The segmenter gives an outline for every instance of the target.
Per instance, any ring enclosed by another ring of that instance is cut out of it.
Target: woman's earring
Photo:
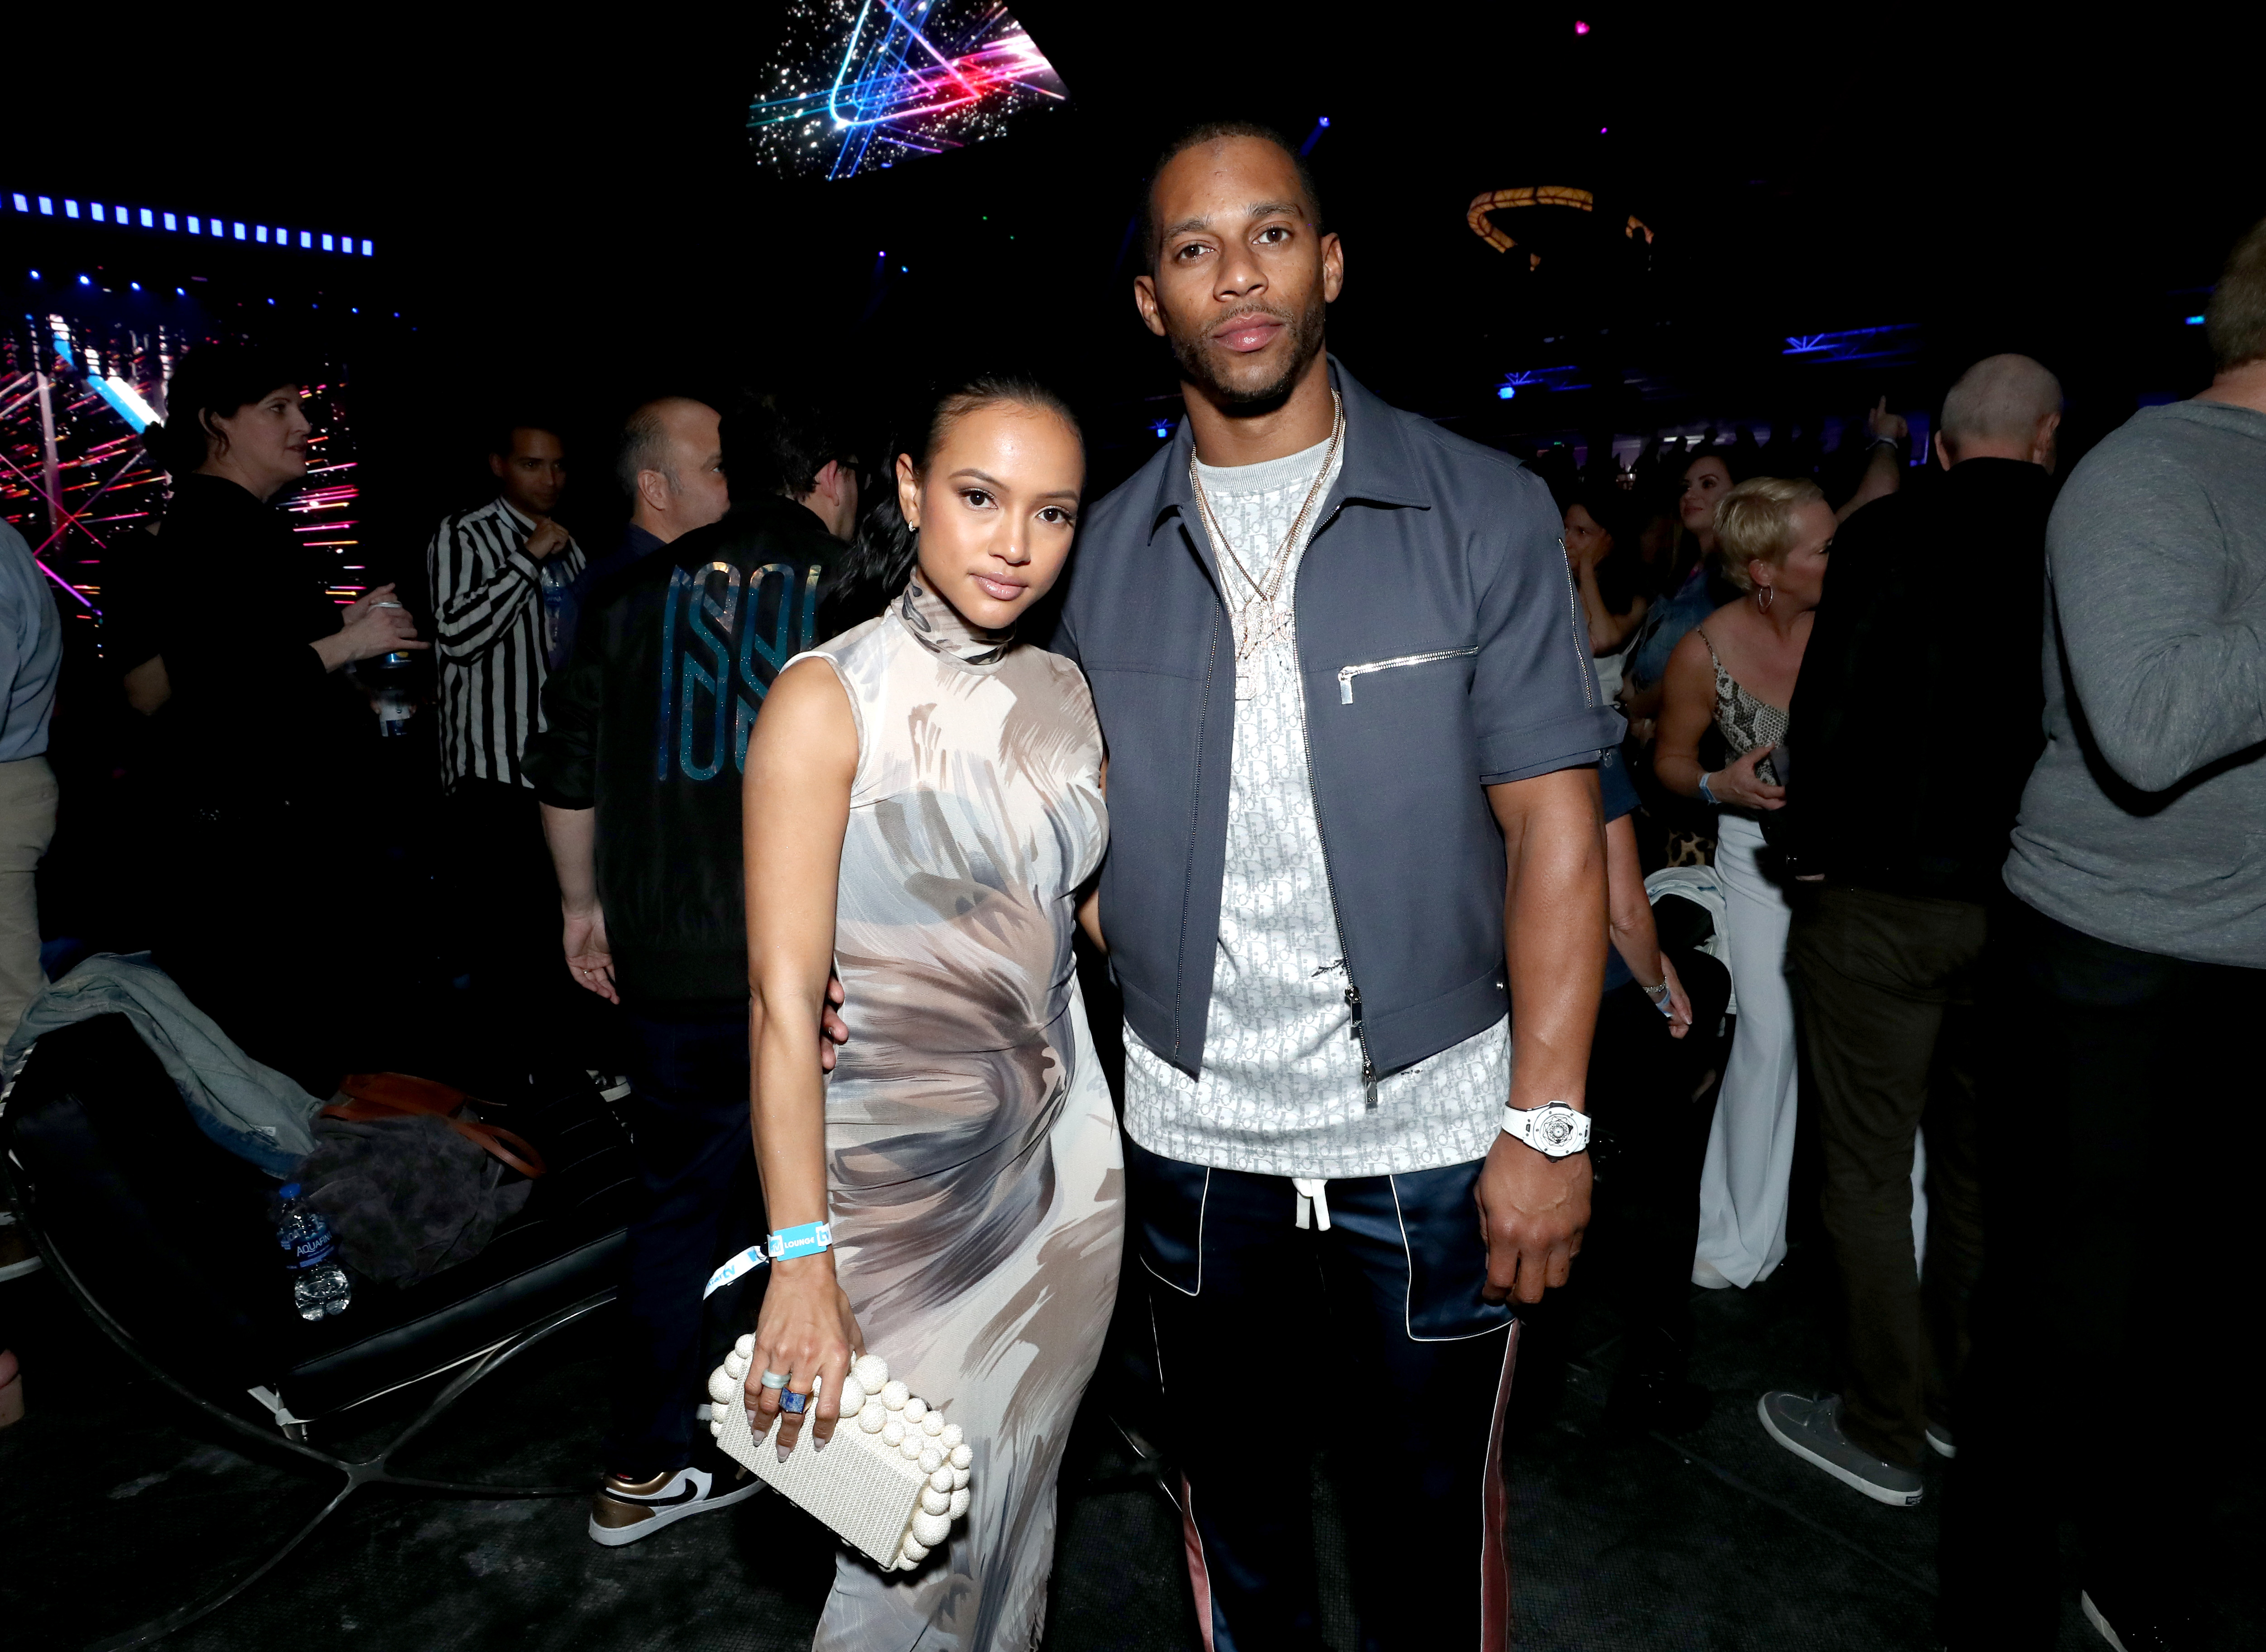
[[[1755,593],[1758,611],[1764,613],[1768,612],[1774,599],[1774,587],[1767,583],[1759,587]]]

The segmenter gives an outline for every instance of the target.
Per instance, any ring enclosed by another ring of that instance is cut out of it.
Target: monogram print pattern
[[[1193,1080],[1151,1052],[1127,1028],[1126,1129],[1144,1147],[1170,1159],[1256,1173],[1335,1178],[1385,1174],[1467,1162],[1489,1150],[1509,1093],[1509,1052],[1506,1022],[1374,1085],[1366,1083],[1306,762],[1306,716],[1290,625],[1238,667],[1224,877],[1202,1072]],[[1237,545],[1281,545],[1329,450],[1327,442],[1283,459],[1233,469],[1204,467],[1202,482],[1223,534]],[[1278,605],[1289,614],[1306,544],[1294,545]]]

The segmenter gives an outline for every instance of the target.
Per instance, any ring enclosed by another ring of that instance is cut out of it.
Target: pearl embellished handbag
[[[870,1352],[856,1359],[844,1385],[840,1418],[826,1451],[816,1451],[813,1429],[806,1426],[784,1463],[777,1457],[776,1438],[784,1414],[760,1436],[745,1406],[743,1386],[753,1354],[753,1337],[743,1335],[708,1379],[712,1432],[721,1450],[886,1569],[912,1569],[949,1536],[950,1527],[969,1509],[972,1451],[960,1427],[890,1377],[886,1362]]]

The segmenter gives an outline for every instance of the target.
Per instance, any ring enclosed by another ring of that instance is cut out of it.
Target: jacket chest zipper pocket
[[[1474,647],[1423,653],[1371,662],[1341,666],[1337,674],[1341,705],[1354,703],[1354,679],[1360,676],[1394,669],[1414,666],[1475,655],[1480,650]]]

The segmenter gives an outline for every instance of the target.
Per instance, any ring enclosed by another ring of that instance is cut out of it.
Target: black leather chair
[[[55,1276],[126,1352],[212,1419],[342,1478],[336,1496],[258,1568],[201,1599],[100,1644],[98,1652],[144,1645],[215,1611],[275,1565],[361,1486],[379,1482],[416,1492],[495,1498],[581,1495],[589,1488],[496,1487],[396,1475],[388,1460],[466,1390],[535,1341],[613,1299],[637,1178],[627,1137],[595,1085],[488,1115],[532,1139],[548,1162],[523,1210],[473,1259],[404,1290],[360,1283],[347,1312],[311,1324],[299,1319],[266,1208],[275,1182],[200,1133],[166,1073],[122,1016],[106,1015],[46,1035],[33,1050],[5,1101],[0,1124],[18,1210]],[[313,1444],[313,1430],[362,1403],[429,1378],[443,1385],[374,1458],[350,1462]]]

